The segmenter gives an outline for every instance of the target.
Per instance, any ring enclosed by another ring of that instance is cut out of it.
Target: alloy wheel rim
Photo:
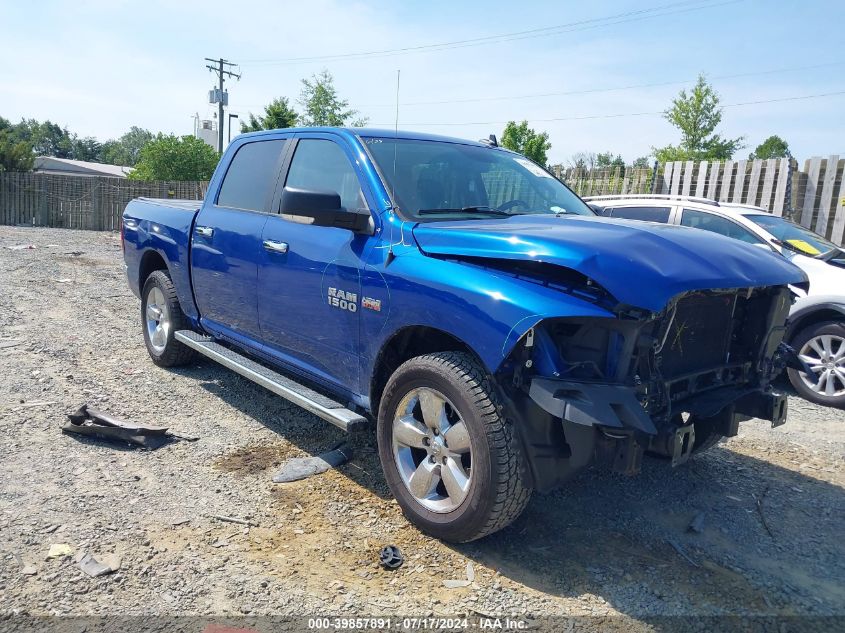
[[[801,373],[801,378],[805,385],[819,395],[825,397],[837,397],[845,395],[845,338],[829,334],[824,334],[812,338],[806,342],[799,352],[799,357],[811,368],[818,382],[813,383],[807,374]]]
[[[163,292],[157,286],[153,286],[150,290],[147,296],[145,315],[146,327],[150,343],[154,350],[159,354],[163,352],[166,346],[171,325],[169,313]]]
[[[457,410],[447,398],[437,390],[428,387],[414,389],[404,397],[397,408],[392,425],[393,456],[400,476],[406,488],[418,503],[432,512],[441,513],[451,512],[460,506],[467,497],[472,481],[471,443],[467,426]]]

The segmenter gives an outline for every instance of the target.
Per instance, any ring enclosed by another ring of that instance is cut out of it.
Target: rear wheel
[[[150,274],[143,286],[141,310],[144,340],[150,357],[157,366],[172,367],[188,364],[196,358],[196,352],[178,341],[174,337],[176,331],[190,328],[190,324],[181,309],[174,286],[168,272],[163,270],[157,270]]]
[[[802,360],[809,365],[814,375],[812,379],[806,373],[790,368],[788,374],[791,384],[801,396],[812,402],[829,406],[845,407],[845,324],[838,322],[823,322],[809,326],[798,333],[790,343],[797,351]]]
[[[463,542],[475,540],[500,529],[515,520],[527,505],[531,492],[522,480],[519,454],[511,423],[503,415],[490,378],[482,367],[468,354],[457,352],[441,352],[413,358],[400,366],[387,383],[381,402],[378,419],[378,441],[380,458],[387,482],[407,518],[425,532],[446,541]]]

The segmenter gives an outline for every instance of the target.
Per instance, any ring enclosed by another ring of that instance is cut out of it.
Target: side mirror
[[[337,192],[300,189],[286,186],[283,190],[280,205],[280,214],[284,216],[294,216],[289,219],[317,226],[344,228],[356,232],[364,232],[369,228],[371,216],[368,212],[348,211],[342,207],[340,196]]]

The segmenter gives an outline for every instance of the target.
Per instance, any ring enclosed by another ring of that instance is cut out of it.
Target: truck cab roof
[[[440,135],[411,131],[362,127],[315,127],[298,127],[259,131],[242,134],[237,138],[252,137],[259,137],[281,132],[290,133],[317,132],[330,132],[353,137],[396,138],[406,140],[422,140],[444,142],[482,147],[489,147],[488,143]]]

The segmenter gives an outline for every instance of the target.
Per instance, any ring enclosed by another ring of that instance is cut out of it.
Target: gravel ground
[[[658,615],[845,615],[844,473],[845,413],[791,398],[788,424],[772,431],[763,421],[747,422],[736,436],[677,470],[650,460],[636,479],[590,470],[556,493],[535,496],[521,520],[501,533],[467,546],[450,546],[424,536],[404,520],[381,475],[372,437],[356,440],[356,460],[336,470],[295,484],[277,485],[269,480],[284,458],[322,452],[342,439],[342,432],[209,361],[176,371],[160,370],[149,361],[140,332],[139,303],[126,286],[117,234],[0,226],[0,614],[129,614],[230,615],[238,614],[439,615],[624,615],[637,619]],[[128,420],[166,425],[199,441],[171,443],[155,451],[136,450],[60,433],[65,415],[84,402]],[[95,579],[83,574],[76,560],[84,554],[121,560],[118,572]],[[409,559],[398,572],[383,571],[375,564],[380,547],[397,543]],[[475,581],[467,587],[447,588],[444,579],[466,579],[469,566]],[[220,522],[209,515],[225,515],[251,521],[252,526]],[[54,544],[68,544],[70,555],[48,558]],[[687,531],[692,518],[703,513],[702,533]]]

